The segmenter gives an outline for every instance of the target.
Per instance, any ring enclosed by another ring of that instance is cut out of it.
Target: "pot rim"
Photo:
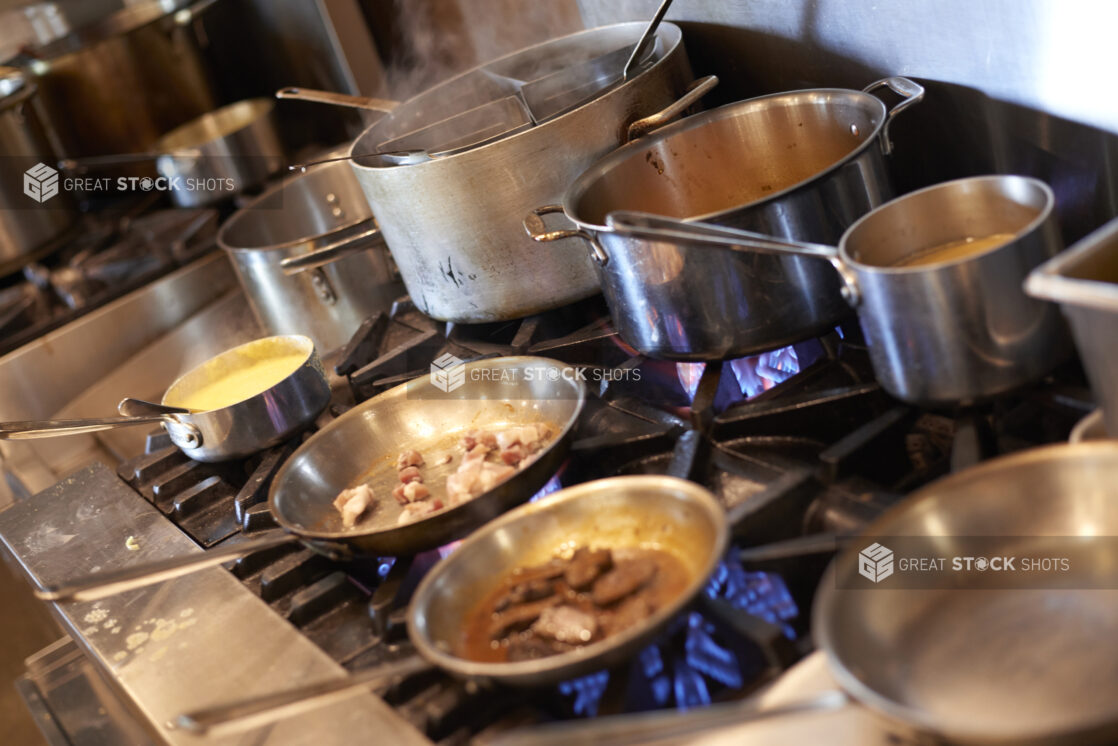
[[[862,272],[889,275],[905,275],[934,272],[971,262],[1004,250],[1014,245],[1025,237],[1035,232],[1052,217],[1055,205],[1054,192],[1046,182],[1034,177],[1015,174],[988,174],[960,178],[934,184],[902,195],[880,205],[862,216],[847,228],[840,239],[837,247],[840,260],[845,264]],[[851,238],[862,226],[885,213],[897,209],[902,204],[932,192],[961,189],[968,185],[1014,181],[1023,183],[1040,192],[1045,202],[1035,217],[1022,227],[1016,230],[1012,239],[983,251],[940,262],[913,266],[886,266],[864,263],[853,258],[848,249]]]
[[[269,118],[275,108],[275,100],[267,97],[257,97],[238,100],[208,112],[179,125],[160,136],[152,147],[155,152],[161,152],[183,148],[205,148],[226,140],[257,125],[270,126]],[[237,126],[219,135],[202,138],[184,136],[192,130],[203,127],[203,123],[218,122],[225,118],[240,120]],[[265,157],[269,154],[245,153],[241,155]],[[160,157],[174,159],[173,153],[165,153]]]
[[[574,206],[591,184],[650,144],[662,142],[680,133],[704,127],[716,122],[740,116],[742,109],[766,108],[766,104],[783,99],[789,103],[797,103],[806,98],[829,96],[853,97],[866,102],[877,110],[873,131],[859,144],[838,160],[807,178],[763,198],[716,211],[681,219],[685,221],[716,222],[741,210],[753,208],[782,198],[799,190],[807,188],[862,155],[868,148],[877,146],[878,139],[888,119],[886,104],[872,94],[853,89],[835,88],[813,88],[769,94],[730,103],[715,109],[692,115],[658,129],[648,135],[625,144],[600,159],[580,174],[564,193],[562,203],[566,216],[582,228],[598,232],[609,232],[609,227],[590,222],[577,216]]]
[[[634,77],[566,112],[519,132],[506,136],[501,136],[489,142],[425,161],[407,164],[369,165],[361,162],[370,154],[355,154],[358,146],[372,130],[381,125],[382,120],[378,120],[363,130],[347,151],[352,168],[359,174],[366,172],[386,172],[404,168],[413,169],[458,159],[465,156],[483,152],[521,136],[546,128],[555,126],[589,106],[594,105],[613,96],[625,87],[639,84],[651,74],[662,69],[683,45],[683,34],[679,26],[668,21],[663,21],[656,33],[657,39],[666,37],[667,47],[656,61],[642,70]],[[641,21],[605,25],[579,31],[523,48],[476,66],[406,100],[400,105],[405,105],[419,97],[429,95],[438,90],[449,90],[464,78],[501,63],[534,49],[538,49],[583,35],[587,36],[608,30],[629,27],[640,32],[647,24]]]
[[[283,242],[256,246],[235,246],[229,243],[227,239],[231,229],[253,212],[259,204],[281,192],[300,179],[309,178],[312,173],[332,168],[349,169],[349,165],[344,161],[335,161],[320,164],[310,167],[304,172],[288,176],[256,197],[239,209],[221,226],[217,236],[218,245],[225,251],[232,253],[262,253],[285,250],[326,240],[337,240],[347,233],[364,230],[364,226],[376,226],[375,216],[371,212],[367,215],[339,225],[330,230],[300,237]]]

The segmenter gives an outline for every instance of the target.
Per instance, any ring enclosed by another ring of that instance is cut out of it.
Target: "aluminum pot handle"
[[[398,106],[399,102],[383,99],[351,95],[333,92],[295,87],[286,87],[275,92],[276,99],[288,99],[342,106],[364,110],[377,111],[385,114],[390,113]]]
[[[562,205],[549,205],[533,209],[529,215],[524,218],[523,224],[526,231],[531,238],[538,242],[550,242],[570,238],[579,238],[584,240],[590,245],[592,259],[599,265],[604,267],[609,262],[609,256],[601,246],[596,237],[589,232],[581,229],[548,230],[543,219],[544,215],[564,212]]]
[[[854,307],[860,304],[861,298],[855,274],[841,259],[837,247],[768,236],[754,232],[699,222],[688,222],[647,213],[632,211],[616,211],[607,214],[606,223],[610,230],[619,234],[634,236],[649,240],[669,241],[679,243],[710,243],[748,253],[758,253],[815,257],[827,260],[838,273],[842,282],[841,292],[845,300]]]
[[[716,86],[719,81],[717,76],[711,75],[691,82],[682,97],[664,109],[656,113],[634,121],[627,127],[626,142],[630,142],[646,135],[667,124],[688,108],[699,101],[702,97]]]
[[[280,262],[280,268],[284,275],[291,276],[305,271],[319,268],[339,260],[347,256],[367,250],[370,246],[385,242],[378,227],[354,236],[346,238],[302,255],[287,258]]]
[[[923,99],[926,88],[906,77],[894,76],[873,82],[864,88],[863,92],[870,93],[885,86],[904,99],[888,111],[887,118],[881,134],[881,148],[883,153],[887,155],[893,151],[893,145],[889,135],[889,129],[895,117],[905,110]]]

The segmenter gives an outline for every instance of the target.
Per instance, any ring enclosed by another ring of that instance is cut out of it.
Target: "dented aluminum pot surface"
[[[521,219],[531,208],[556,201],[578,173],[623,142],[628,124],[671,105],[692,79],[679,27],[666,22],[660,26],[655,60],[633,77],[572,110],[479,146],[398,166],[377,157],[357,157],[351,162],[414,302],[425,313],[437,319],[469,323],[511,319],[558,307],[595,294],[599,288],[592,264],[576,239],[569,247],[541,248],[522,232]],[[573,65],[584,60],[590,47],[600,54],[637,42],[645,23],[627,23],[588,30],[541,44],[485,65],[484,69],[510,78],[529,79],[552,72],[559,59]],[[366,130],[350,148],[354,157],[377,152],[380,144],[405,134],[391,113]],[[456,92],[479,74],[480,68],[450,80],[419,96],[455,98]]]
[[[890,78],[870,84],[865,90],[819,89],[782,93],[734,103],[670,124],[617,150],[584,171],[566,192],[562,204],[537,208],[525,226],[538,242],[592,236],[601,286],[620,336],[647,356],[676,360],[712,360],[739,357],[785,346],[822,333],[851,312],[841,296],[839,279],[825,261],[812,257],[689,251],[610,232],[605,217],[618,210],[638,211],[717,224],[795,240],[836,243],[850,224],[893,196],[885,156],[891,149],[888,128],[894,117],[923,98],[923,87],[905,78]],[[538,216],[563,211],[578,230],[548,230]],[[889,88],[903,100],[890,109],[870,91]]]

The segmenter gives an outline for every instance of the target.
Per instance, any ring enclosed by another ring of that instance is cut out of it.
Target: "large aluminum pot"
[[[219,230],[218,243],[228,254],[255,314],[269,334],[306,334],[324,354],[345,344],[366,317],[385,309],[403,292],[372,214],[351,169],[344,161],[322,164],[278,184],[234,214]]]
[[[1063,245],[1053,214],[1054,196],[1045,183],[1028,177],[999,175],[968,178],[940,184],[899,197],[864,216],[846,231],[837,247],[791,242],[737,229],[621,212],[609,215],[610,227],[642,242],[647,250],[676,250],[692,261],[709,253],[799,255],[821,264],[831,262],[843,284],[843,296],[856,307],[876,377],[887,392],[904,401],[927,406],[969,403],[992,397],[1037,379],[1061,361],[1070,349],[1067,331],[1055,306],[1028,297],[1021,287],[1030,271],[1058,252]],[[996,236],[995,242],[945,255],[938,249],[947,243]]]
[[[623,141],[628,124],[670,105],[692,79],[679,27],[665,22],[658,31],[658,60],[629,80],[571,111],[485,145],[408,165],[392,165],[376,158],[355,158],[353,166],[415,304],[431,317],[458,322],[487,322],[521,317],[574,302],[599,291],[592,263],[573,241],[570,250],[541,251],[520,229],[521,216],[534,206],[555,201],[578,173]],[[483,66],[511,78],[531,79],[539,75],[539,68],[596,48],[598,55],[637,41],[645,24],[628,23],[587,30],[526,49]],[[352,156],[374,153],[381,143],[403,134],[391,113],[366,130],[352,145]],[[484,71],[480,68],[452,79],[423,94],[433,100],[445,99],[450,105],[462,88]]]
[[[620,336],[647,356],[677,360],[707,360],[739,357],[780,347],[820,334],[851,312],[841,296],[839,279],[825,262],[788,255],[736,255],[725,252],[686,258],[666,245],[650,250],[644,242],[606,231],[606,215],[616,210],[632,210],[723,225],[791,239],[836,243],[848,225],[893,195],[883,155],[891,151],[888,128],[894,117],[923,97],[923,87],[901,77],[871,83],[865,90],[816,89],[759,97],[694,115],[621,147],[583,172],[566,191],[561,205],[538,206],[525,226],[536,241],[553,241],[597,234],[598,248],[593,252],[602,288]],[[547,230],[538,216],[561,211],[579,227],[575,230]],[[891,109],[869,92],[887,86],[904,99]]]
[[[215,203],[262,184],[269,176],[282,168],[285,162],[283,145],[274,121],[274,100],[266,97],[239,101],[205,114],[163,135],[153,146],[154,151],[162,154],[156,160],[156,169],[173,185],[169,196],[178,207],[200,207]]]
[[[1026,290],[1030,295],[1059,303],[1062,311],[1070,322],[1074,338],[1094,394],[1101,408],[1106,433],[1118,439],[1118,220],[1112,220],[1064,252],[1033,271],[1027,279]]]
[[[152,2],[128,6],[95,23],[30,52],[29,68],[37,77],[41,99],[62,143],[62,155],[71,158],[109,154],[149,151],[161,134],[214,108],[216,103],[202,50],[193,28],[200,15],[218,0],[197,0],[191,4]],[[169,13],[167,7],[178,7]]]
[[[0,237],[0,276],[18,269],[35,258],[38,250],[69,227],[77,217],[77,211],[70,198],[60,187],[58,174],[50,167],[57,161],[52,143],[52,134],[38,107],[36,86],[14,68],[0,68],[0,156],[5,162],[0,174]]]

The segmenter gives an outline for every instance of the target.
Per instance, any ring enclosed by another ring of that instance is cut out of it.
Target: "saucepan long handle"
[[[4,422],[0,423],[0,440],[34,439],[95,432],[121,427],[162,422],[166,415],[146,415],[131,417],[120,417]]]
[[[688,244],[700,243],[713,244],[744,252],[804,256],[824,259],[831,263],[843,281],[842,295],[851,305],[856,306],[860,300],[855,275],[840,258],[837,247],[822,244],[784,239],[739,229],[699,222],[687,222],[672,218],[636,211],[615,211],[607,214],[606,223],[612,232],[649,240]]]
[[[607,743],[613,746],[667,742],[679,743],[712,729],[733,727],[751,722],[763,721],[821,711],[836,710],[849,704],[851,700],[842,691],[830,690],[791,703],[765,708],[750,700],[739,703],[718,704],[688,712],[649,712],[596,718],[591,720],[570,721],[511,731],[493,740],[491,746],[569,746]]]
[[[406,677],[435,667],[417,655],[355,673],[346,677],[310,684],[271,694],[180,715],[171,723],[176,727],[200,734],[217,734],[253,728],[330,704],[352,696],[382,681]]]
[[[298,540],[291,534],[277,534],[257,538],[227,546],[213,548],[206,551],[133,566],[117,570],[93,574],[62,584],[36,588],[35,595],[42,600],[56,602],[95,600],[185,575],[248,555],[254,552]]]

